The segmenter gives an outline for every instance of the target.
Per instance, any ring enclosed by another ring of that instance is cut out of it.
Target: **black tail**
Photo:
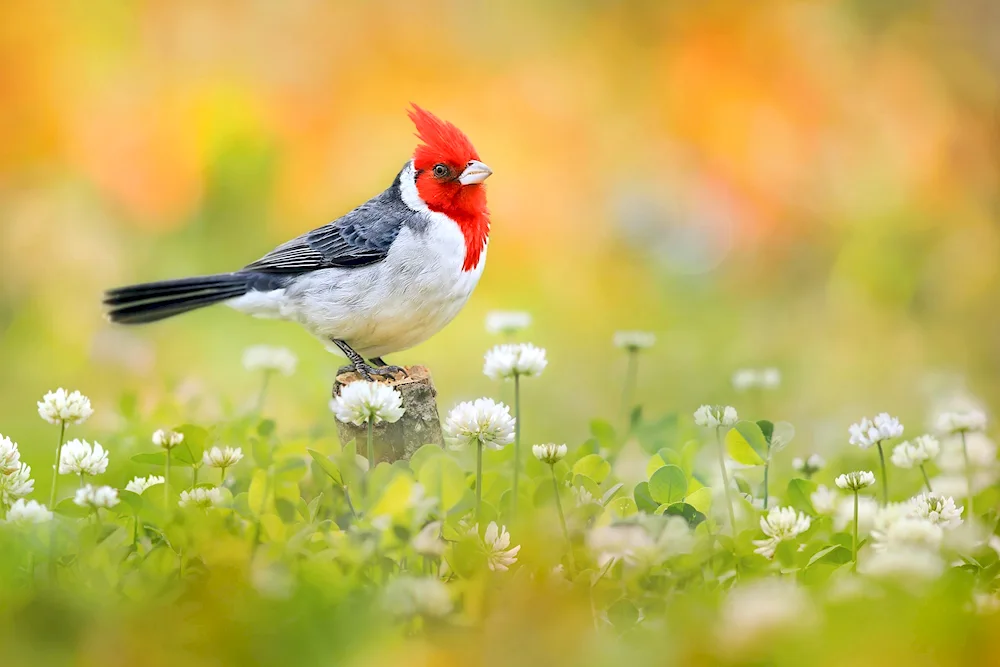
[[[237,273],[215,275],[154,282],[113,289],[106,292],[103,303],[110,308],[108,315],[111,321],[124,324],[140,324],[158,321],[192,310],[244,295],[249,290],[254,278],[250,275]]]

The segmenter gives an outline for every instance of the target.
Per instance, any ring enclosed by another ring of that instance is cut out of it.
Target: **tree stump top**
[[[424,444],[435,444],[443,447],[443,438],[436,401],[436,393],[429,370],[424,365],[406,366],[407,374],[397,373],[391,377],[375,376],[375,380],[388,385],[399,391],[405,412],[400,420],[394,424],[380,423],[373,427],[373,437],[376,461],[392,462],[408,458]],[[339,439],[344,446],[354,439],[359,453],[363,455],[367,438],[366,426],[357,426],[337,421]],[[343,368],[336,378],[332,393],[335,398],[344,386],[364,379],[353,369]]]

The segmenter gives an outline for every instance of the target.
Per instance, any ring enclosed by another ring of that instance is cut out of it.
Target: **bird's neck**
[[[404,169],[400,176],[402,199],[407,206],[416,211],[429,211],[442,214],[457,225],[465,240],[465,256],[462,270],[466,272],[476,269],[480,263],[487,244],[490,230],[490,219],[485,197],[485,191],[481,185],[457,186],[462,189],[452,192],[436,189],[431,184],[418,183],[411,162]]]

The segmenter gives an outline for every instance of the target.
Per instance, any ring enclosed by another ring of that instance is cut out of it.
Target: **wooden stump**
[[[436,444],[443,447],[443,438],[436,401],[436,393],[429,371],[424,365],[406,367],[408,377],[398,372],[394,378],[376,377],[378,381],[386,383],[400,392],[405,412],[401,419],[393,424],[381,423],[374,426],[373,433],[375,460],[390,462],[409,459],[412,454],[424,444]],[[338,433],[341,443],[345,445],[352,440],[356,441],[358,454],[367,455],[367,427],[337,421]],[[355,371],[344,367],[336,378],[332,394],[335,398],[345,385],[364,379]]]

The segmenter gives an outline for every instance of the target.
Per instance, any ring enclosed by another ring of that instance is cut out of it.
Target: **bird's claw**
[[[408,373],[404,368],[399,366],[389,365],[378,367],[374,367],[366,363],[355,364],[355,369],[365,380],[371,382],[375,380],[372,376],[392,377],[397,373],[403,373],[404,376],[408,377]]]

